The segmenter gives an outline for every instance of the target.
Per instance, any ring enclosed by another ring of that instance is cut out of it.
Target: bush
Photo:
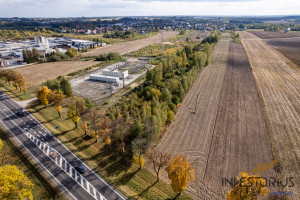
[[[112,52],[107,54],[102,54],[97,57],[96,60],[97,61],[107,61],[105,60],[109,61],[116,60],[120,60],[122,58],[120,54],[121,53],[116,52]]]
[[[76,57],[77,53],[77,51],[76,50],[72,48],[68,48],[66,54],[67,55],[71,58],[72,58]]]

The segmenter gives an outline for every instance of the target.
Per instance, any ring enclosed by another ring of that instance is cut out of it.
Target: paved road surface
[[[84,199],[95,199],[93,192],[89,193],[86,188],[83,188],[79,182],[75,181],[75,179],[71,177],[51,159],[32,141],[26,136],[24,132],[27,132],[41,141],[47,144],[58,152],[74,167],[80,165],[84,165],[87,171],[82,175],[92,186],[108,200],[121,200],[126,199],[126,197],[109,185],[79,160],[73,153],[62,144],[45,128],[31,115],[26,111],[24,115],[20,116],[15,113],[22,108],[13,100],[1,91],[0,92],[0,114],[1,126],[2,126],[9,130],[9,134],[17,139],[54,179],[68,191],[73,199],[83,200]],[[96,199],[100,199],[100,195],[99,197]]]

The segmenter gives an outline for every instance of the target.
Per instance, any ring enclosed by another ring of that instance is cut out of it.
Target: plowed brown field
[[[215,49],[212,58],[213,62],[202,71],[199,77],[185,98],[183,104],[179,109],[173,122],[157,147],[173,154],[182,154],[187,156],[195,169],[196,175],[196,179],[188,189],[188,193],[195,199],[224,199],[229,187],[222,187],[222,178],[230,179],[236,177],[240,171],[248,171],[254,168],[260,163],[272,161],[271,149],[268,137],[264,118],[255,82],[252,76],[250,65],[242,45],[235,44],[231,41],[222,39]],[[199,97],[196,114],[190,114],[194,110],[197,93]],[[261,175],[274,175],[274,171],[271,170]]]
[[[100,62],[92,61],[61,61],[59,62],[55,62],[45,63],[27,66],[20,68],[15,69],[15,71],[17,71],[23,75],[26,81],[28,87],[30,87],[38,85],[45,81],[50,80],[62,75],[66,75],[70,73],[96,64]]]
[[[300,37],[300,32],[289,32],[285,33],[282,31],[272,32],[274,31],[251,31],[251,33],[252,33],[259,37],[263,39],[267,39],[280,38],[287,38],[296,37]]]
[[[112,52],[118,52],[121,54],[128,54],[132,52],[140,49],[151,44],[158,43],[162,41],[162,36],[159,32],[157,35],[142,39],[127,42],[119,43],[103,47],[86,52],[81,54],[83,57],[92,56],[98,56],[101,54]],[[164,41],[168,41],[169,38],[174,36],[178,34],[180,32],[176,31],[166,31],[163,33]]]
[[[300,199],[300,70],[296,67],[286,58],[261,39],[250,33],[244,32],[240,32],[241,39],[248,55],[256,82],[264,104],[265,113],[269,130],[273,153],[276,159],[279,159],[279,167],[277,168],[283,181],[287,178],[294,177],[294,187],[286,188],[286,191],[291,191],[294,195],[292,199]]]

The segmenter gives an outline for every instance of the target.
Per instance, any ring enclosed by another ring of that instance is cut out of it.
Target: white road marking
[[[62,143],[55,137],[54,137],[60,144],[78,160],[90,171],[99,179],[113,191],[122,199],[125,200],[117,191],[113,188],[103,179],[90,168],[83,162],[71,151]],[[42,126],[46,131],[47,132],[51,135],[53,136],[53,134],[42,125]],[[14,116],[15,114],[3,104],[3,106],[5,106]],[[36,120],[30,113],[28,113],[32,118]],[[10,98],[11,100],[15,102],[14,100]],[[27,117],[29,118],[28,115]]]
[[[62,186],[65,190],[69,192],[69,193],[73,198],[77,200],[77,199],[64,185],[63,186],[59,180],[58,182],[58,179],[51,174],[45,166],[44,168],[44,165],[34,156],[33,155],[23,144],[15,135],[12,131],[10,131],[10,130],[1,120],[1,123],[5,126],[7,130],[12,133],[19,142],[31,155],[49,174]],[[7,116],[2,110],[1,112],[6,116]],[[12,120],[11,121],[17,126]]]

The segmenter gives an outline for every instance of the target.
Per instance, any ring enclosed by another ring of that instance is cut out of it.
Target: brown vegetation
[[[259,92],[264,103],[264,108],[272,146],[272,149],[275,159],[279,159],[279,163],[276,168],[276,171],[281,175],[280,179],[284,180],[289,177],[294,177],[294,182],[299,183],[300,179],[299,175],[300,171],[300,106],[299,96],[300,92],[300,70],[293,65],[289,60],[275,50],[265,42],[253,34],[245,32],[240,32],[242,42],[248,55],[256,82],[259,89]],[[294,187],[287,188],[294,194],[293,199],[300,199],[300,185],[295,183]]]

